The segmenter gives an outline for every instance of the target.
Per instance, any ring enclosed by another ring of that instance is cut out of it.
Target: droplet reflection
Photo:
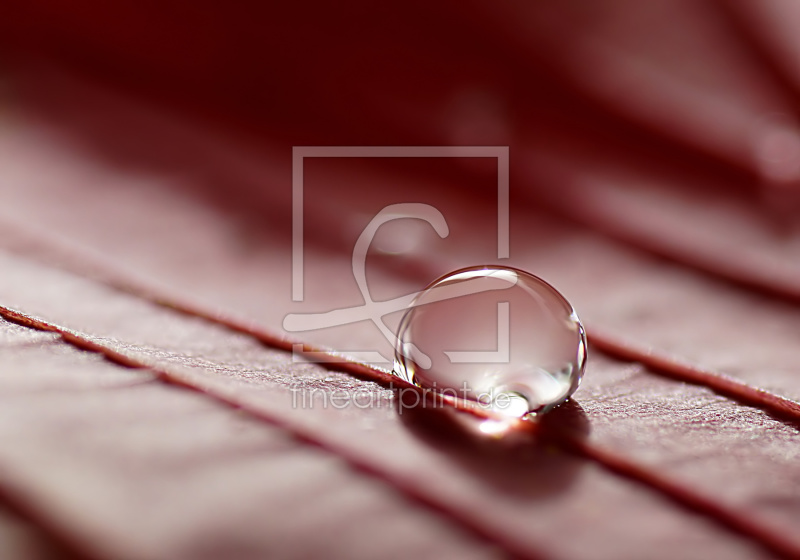
[[[565,401],[577,389],[583,374],[586,357],[586,343],[584,329],[574,310],[564,297],[544,280],[520,270],[497,266],[485,266],[459,270],[437,280],[419,294],[406,312],[399,326],[395,362],[395,373],[410,382],[427,389],[478,402],[495,412],[509,418],[544,412]]]

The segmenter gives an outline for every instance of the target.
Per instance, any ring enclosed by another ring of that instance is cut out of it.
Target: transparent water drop
[[[572,306],[556,289],[542,279],[517,269],[498,266],[483,266],[458,270],[439,279],[420,292],[402,318],[398,331],[395,358],[395,374],[420,387],[478,402],[503,416],[518,417],[545,412],[568,399],[578,387],[584,372],[586,357],[586,341],[584,329]]]

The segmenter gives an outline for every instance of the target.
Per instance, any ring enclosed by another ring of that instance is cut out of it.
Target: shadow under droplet
[[[500,433],[485,433],[484,421],[448,406],[425,404],[424,400],[419,405],[407,407],[399,403],[398,410],[402,422],[415,436],[450,460],[451,468],[469,471],[499,491],[516,496],[530,498],[542,498],[562,492],[574,481],[585,461],[563,451],[554,442],[558,433],[569,432],[572,437],[584,440],[589,434],[590,426],[587,416],[578,403],[571,400],[539,418],[538,430],[511,430]]]

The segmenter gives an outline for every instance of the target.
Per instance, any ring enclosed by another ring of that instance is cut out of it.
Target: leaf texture
[[[165,558],[451,557],[610,558],[792,558],[800,554],[800,452],[798,446],[800,383],[795,367],[799,326],[796,242],[767,217],[778,182],[766,162],[753,155],[763,137],[774,132],[762,114],[792,106],[790,96],[750,57],[719,13],[692,3],[653,3],[621,18],[611,2],[589,16],[576,5],[527,11],[513,3],[490,13],[477,5],[458,17],[463,28],[481,17],[509,32],[491,44],[500,52],[558,51],[559,29],[586,29],[560,51],[558,67],[534,66],[590,99],[585,123],[572,112],[575,100],[539,90],[542,107],[514,106],[528,124],[503,137],[512,147],[511,257],[507,262],[546,278],[571,299],[595,340],[582,388],[538,429],[495,439],[479,433],[477,419],[449,408],[407,407],[399,396],[404,385],[382,371],[344,363],[312,363],[288,350],[294,339],[347,354],[369,348],[391,357],[391,345],[365,322],[298,334],[281,331],[287,313],[327,310],[364,303],[354,281],[350,249],[373,214],[390,203],[425,202],[445,211],[451,235],[441,240],[423,224],[386,226],[366,261],[371,297],[380,301],[419,290],[440,273],[497,259],[496,164],[490,161],[420,162],[314,159],[305,168],[305,302],[292,301],[292,174],[287,145],[308,138],[324,142],[337,117],[295,137],[278,126],[258,138],[209,118],[179,113],[38,63],[17,66],[14,76],[20,102],[0,122],[0,315],[0,399],[0,496],[11,513],[0,521],[9,557]],[[365,117],[352,128],[378,134],[369,114],[394,130],[385,143],[444,143],[459,131],[433,117],[451,82],[431,79],[429,96],[392,96],[386,84],[371,96],[354,90],[355,101],[316,99],[344,111],[363,100]],[[687,22],[685,44],[641,32],[641,21]],[[684,66],[681,57],[707,45],[728,45],[717,54]],[[635,87],[607,91],[602,69],[615,84],[648,76]],[[751,393],[722,390],[711,381],[724,376]],[[405,254],[390,255],[397,239],[410,242]],[[414,115],[412,131],[403,133],[401,114]],[[723,16],[734,19],[753,7],[737,6]],[[714,97],[727,88],[736,91],[719,104]],[[269,121],[273,106],[252,113]],[[726,125],[711,130],[703,118]],[[100,40],[87,28],[83,41]]]

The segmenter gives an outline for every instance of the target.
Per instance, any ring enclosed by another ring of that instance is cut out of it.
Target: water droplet
[[[435,281],[418,295],[404,315],[399,326],[395,359],[395,374],[421,387],[481,403],[497,413],[510,417],[521,417],[533,413],[542,413],[563,402],[577,389],[583,374],[586,358],[586,342],[584,329],[573,308],[559,292],[544,280],[518,269],[496,266],[483,266],[458,270]]]

